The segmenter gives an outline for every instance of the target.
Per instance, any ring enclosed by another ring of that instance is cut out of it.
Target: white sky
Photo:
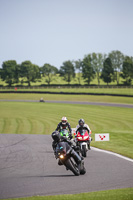
[[[46,63],[48,63],[58,68],[61,66],[64,61],[83,59],[85,55],[95,52],[96,53],[105,53],[107,54],[113,50],[120,50],[124,55],[133,56],[133,0],[0,0],[0,68],[4,61],[11,60],[16,60],[18,64],[26,60],[30,60],[34,64],[41,66]]]

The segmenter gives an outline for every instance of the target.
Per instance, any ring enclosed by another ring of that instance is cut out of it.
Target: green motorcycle
[[[62,129],[60,132],[61,137],[62,136],[66,136],[65,137],[69,138],[69,133],[67,129]]]

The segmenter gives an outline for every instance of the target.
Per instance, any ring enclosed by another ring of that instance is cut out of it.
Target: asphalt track
[[[111,103],[107,103],[91,102],[75,101],[60,101],[48,100],[43,102],[48,103],[58,103],[73,104],[78,104],[89,105],[93,105],[106,106],[121,107],[129,108],[133,108],[133,104],[125,104]],[[41,102],[37,100],[12,100],[0,99],[0,102]]]
[[[23,197],[28,196],[35,196],[40,195],[40,196],[64,194],[72,194],[86,192],[105,190],[123,188],[133,187],[133,159],[126,160],[120,157],[100,151],[96,151],[93,147],[92,150],[88,151],[88,155],[85,159],[85,166],[87,171],[85,175],[76,176],[75,177],[71,171],[67,171],[64,166],[58,166],[57,161],[54,157],[51,145],[52,139],[50,135],[30,135],[4,134],[0,134],[0,199],[11,198]]]
[[[133,108],[133,105],[129,104],[124,104],[110,103],[106,103],[92,102],[87,102],[73,101],[45,101],[48,103],[62,103],[73,104],[77,104],[92,105],[107,106],[120,107]]]

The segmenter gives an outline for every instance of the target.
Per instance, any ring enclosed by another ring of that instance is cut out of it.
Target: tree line
[[[108,54],[109,55],[98,53],[92,53],[84,56],[83,60],[80,59],[75,61],[70,61],[70,60],[63,62],[62,66],[58,69],[54,66],[51,65],[47,63],[40,67],[37,65],[31,63],[31,61],[25,61],[20,64],[19,64],[14,60],[10,60],[3,62],[2,67],[0,70],[0,78],[4,81],[10,86],[15,83],[20,83],[23,85],[25,78],[29,87],[31,84],[31,82],[35,82],[39,80],[43,77],[46,77],[46,81],[49,86],[51,82],[52,81],[56,74],[58,74],[69,84],[75,76],[77,72],[78,85],[79,84],[80,86],[81,82],[81,77],[83,78],[87,85],[90,85],[91,81],[95,78],[97,78],[97,82],[99,86],[101,78],[107,85],[115,80],[119,86],[120,75],[124,80],[123,84],[127,85],[131,85],[133,77],[133,57],[126,56],[122,53],[119,51],[113,51]]]

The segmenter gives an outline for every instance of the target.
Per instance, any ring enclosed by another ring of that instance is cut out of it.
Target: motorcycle
[[[58,165],[63,165],[65,166],[67,170],[71,170],[74,174],[74,175],[79,176],[81,173],[82,175],[86,173],[86,170],[84,166],[84,161],[82,159],[67,142],[59,142],[57,145],[55,152],[55,157],[59,159],[59,163],[61,163]]]
[[[66,136],[65,137],[69,138],[69,133],[67,129],[62,129],[60,132],[61,137],[62,136]]]
[[[78,131],[76,136],[75,137],[77,141],[77,146],[79,146],[83,157],[86,157],[87,155],[88,148],[89,150],[90,148],[90,139],[89,141],[90,137],[89,139],[89,134],[87,130],[82,129]]]

